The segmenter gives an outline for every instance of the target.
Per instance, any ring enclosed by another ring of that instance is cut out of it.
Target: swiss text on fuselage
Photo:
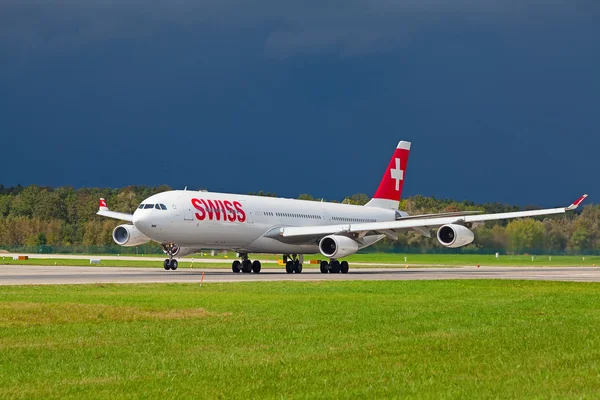
[[[211,220],[234,222],[238,222],[242,223],[246,221],[246,214],[241,203],[237,201],[219,200],[209,200],[193,198],[191,202],[193,206],[197,211],[195,214],[196,219],[202,221],[206,219]]]

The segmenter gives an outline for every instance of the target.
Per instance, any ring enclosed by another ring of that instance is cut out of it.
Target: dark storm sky
[[[586,191],[598,203],[600,162],[600,2],[593,0],[383,0],[318,1],[160,0],[153,2],[138,0],[3,0],[0,5],[0,184],[22,184],[90,186],[167,185],[242,193],[263,189],[286,197],[304,193],[338,199],[357,192],[373,194],[398,140],[414,142],[406,178],[405,194],[552,206],[567,203]]]

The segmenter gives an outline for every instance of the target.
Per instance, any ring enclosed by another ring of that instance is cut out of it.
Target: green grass
[[[600,256],[534,256],[533,261],[531,256],[501,256],[497,259],[492,255],[474,255],[450,254],[442,255],[374,253],[370,254],[357,254],[344,258],[350,262],[375,263],[374,267],[384,267],[388,264],[397,264],[415,266],[473,266],[477,265],[492,266],[600,266]],[[102,260],[100,264],[90,264],[89,259],[78,260],[74,259],[32,259],[25,261],[18,261],[12,260],[12,256],[0,256],[0,264],[11,265],[55,265],[78,266],[92,266],[151,267],[162,268],[162,263],[158,261],[145,260],[141,258],[137,260]],[[195,262],[193,268],[216,268],[231,269],[230,263],[201,263]],[[270,263],[263,263],[263,268],[283,268],[274,262]],[[310,264],[305,261],[304,268],[318,268],[318,264]],[[189,268],[191,261],[181,261],[179,266]],[[306,255],[306,260],[323,258],[318,255]],[[264,259],[267,255],[258,255],[255,257]],[[89,256],[89,258],[102,258],[102,256]],[[274,260],[274,255],[269,255],[269,260]],[[214,257],[210,259],[224,259],[224,257]],[[227,260],[236,259],[231,257]]]
[[[600,394],[600,284],[502,281],[400,281],[392,282],[287,282],[269,283],[138,285],[97,285],[0,287],[0,398],[391,398],[598,398]]]

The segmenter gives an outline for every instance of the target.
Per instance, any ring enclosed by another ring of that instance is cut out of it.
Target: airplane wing
[[[449,224],[458,224],[463,225],[468,223],[517,218],[547,215],[560,214],[576,209],[588,195],[583,195],[568,207],[526,211],[489,214],[473,215],[462,215],[442,217],[432,217],[424,214],[421,218],[413,218],[390,221],[367,223],[329,225],[321,226],[293,227],[286,227],[280,228],[279,235],[286,238],[299,237],[313,237],[324,236],[332,234],[347,234],[351,233],[358,234],[370,232],[385,234],[390,236],[390,231],[402,230],[414,228],[433,227],[437,227]]]
[[[110,218],[132,222],[133,222],[133,215],[125,213],[110,211],[104,198],[101,198],[99,202],[99,210],[96,215],[98,215]]]
[[[431,214],[413,215],[408,215],[402,216],[401,220],[415,219],[430,218],[451,217],[456,216],[460,216],[480,214],[483,212],[481,211],[457,211],[455,212],[447,212]]]

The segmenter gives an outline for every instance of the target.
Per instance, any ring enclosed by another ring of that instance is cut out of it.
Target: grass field
[[[473,255],[451,254],[442,255],[418,254],[403,254],[373,253],[371,254],[356,254],[346,258],[350,263],[356,262],[373,263],[377,266],[386,266],[386,264],[396,264],[414,266],[473,266],[478,265],[491,266],[600,266],[600,256],[535,256],[532,260],[532,256],[501,256],[497,259],[492,255]],[[87,259],[78,260],[74,259],[32,259],[25,261],[14,261],[11,256],[1,255],[0,264],[15,265],[56,265],[79,266],[90,266],[89,258],[102,258],[102,256],[91,256]],[[102,260],[99,266],[148,267],[162,268],[161,261],[144,260],[143,256],[136,260]],[[218,268],[231,269],[230,263],[195,263],[193,268]],[[263,268],[283,268],[275,263],[274,255],[258,255],[257,257],[263,259],[267,256],[272,263],[263,263]],[[180,267],[189,268],[191,261],[180,261]],[[318,265],[305,262],[304,268],[318,268]],[[308,255],[306,260],[323,258],[316,255],[312,256]],[[208,257],[202,259],[224,259],[224,256]],[[152,257],[162,257],[160,254]]]
[[[598,398],[600,394],[600,284],[499,281],[399,281],[395,282],[330,282],[308,283],[291,282],[187,285],[97,285],[0,287],[0,398],[315,398],[363,397],[378,398]]]

